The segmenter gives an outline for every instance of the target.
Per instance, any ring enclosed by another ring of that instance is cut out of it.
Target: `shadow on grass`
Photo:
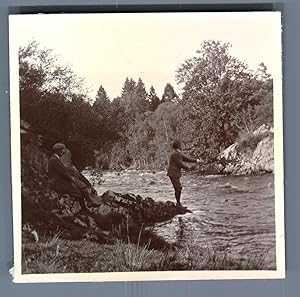
[[[245,256],[232,255],[225,252],[216,252],[213,248],[200,246],[196,240],[189,243],[185,243],[179,247],[172,245],[166,245],[161,249],[154,249],[151,245],[151,238],[145,243],[147,237],[143,236],[144,231],[141,228],[136,242],[127,233],[127,240],[118,239],[112,244],[101,244],[85,239],[74,241],[61,239],[57,233],[51,238],[23,244],[23,253],[22,270],[24,274],[39,273],[77,273],[100,272],[119,272],[142,271],[166,271],[199,270],[259,270],[266,269],[266,265],[265,260],[268,253],[267,249],[260,254],[253,254]]]

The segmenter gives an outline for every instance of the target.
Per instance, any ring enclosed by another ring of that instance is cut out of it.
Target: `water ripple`
[[[176,217],[171,222],[157,226],[156,232],[172,242],[179,242],[188,241],[196,237],[200,244],[211,244],[215,250],[225,251],[246,256],[249,253],[263,253],[267,248],[268,252],[266,260],[269,268],[275,269],[275,234],[274,191],[274,175],[240,177],[224,176],[199,176],[192,174],[185,174],[182,180],[183,188],[182,203],[194,212],[192,214]],[[124,193],[128,192],[163,201],[174,201],[173,189],[169,179],[164,172],[131,171],[121,173],[111,172],[103,172],[104,183],[95,187],[100,194],[108,190]]]

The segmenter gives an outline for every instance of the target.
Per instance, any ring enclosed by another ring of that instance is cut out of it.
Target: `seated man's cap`
[[[52,150],[55,151],[59,151],[67,149],[66,148],[66,146],[62,143],[57,143],[53,145]]]
[[[172,145],[174,149],[179,149],[181,145],[180,141],[179,140],[175,140]]]

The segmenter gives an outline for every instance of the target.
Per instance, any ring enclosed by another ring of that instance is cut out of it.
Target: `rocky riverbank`
[[[116,193],[109,191],[100,196],[93,197],[100,205],[90,209],[86,212],[81,209],[79,204],[74,198],[67,195],[60,195],[50,190],[48,183],[47,170],[47,160],[50,152],[43,146],[43,140],[29,131],[23,124],[22,131],[22,204],[23,224],[31,224],[43,234],[58,229],[62,231],[61,235],[69,239],[78,239],[88,236],[100,242],[106,242],[116,237],[111,235],[117,227],[125,229],[130,227],[137,236],[141,227],[152,227],[155,223],[170,220],[176,215],[188,212],[187,208],[176,207],[174,203],[170,201],[165,202],[155,201],[151,198],[127,193]],[[215,173],[220,173],[240,175],[272,172],[274,168],[274,157],[273,130],[264,125],[251,134],[246,135],[221,153],[218,161],[214,168]],[[91,193],[95,191],[91,184]]]
[[[237,259],[221,255],[217,252],[187,241],[183,247],[168,243],[161,237],[152,232],[152,228],[156,223],[168,221],[177,215],[189,212],[187,208],[177,207],[171,201],[161,202],[157,196],[155,201],[149,197],[125,193],[116,193],[112,191],[107,191],[101,196],[96,195],[92,184],[89,191],[94,194],[93,198],[98,206],[82,210],[77,200],[66,194],[62,195],[50,190],[47,174],[47,162],[50,152],[43,143],[43,138],[32,133],[26,126],[22,128],[22,214],[23,264],[22,268],[24,273],[63,272],[75,272],[157,270],[234,269],[260,269],[259,264],[250,254],[250,259]],[[260,144],[268,135],[259,141],[253,150],[257,150]]]
[[[26,127],[22,127],[22,222],[26,230],[30,229],[35,234],[35,238],[31,236],[32,240],[37,240],[36,236],[41,237],[50,235],[59,232],[61,238],[72,240],[79,240],[84,238],[88,238],[99,243],[110,243],[122,239],[127,239],[130,234],[132,243],[139,239],[147,243],[150,238],[152,247],[163,247],[165,244],[163,240],[151,233],[150,229],[155,223],[169,220],[179,214],[183,214],[190,211],[182,207],[177,207],[174,203],[169,201],[165,202],[155,201],[149,197],[144,198],[138,195],[134,195],[129,193],[115,193],[111,191],[107,191],[101,196],[96,195],[95,189],[90,184],[90,192],[94,193],[93,198],[99,206],[90,208],[85,210],[81,209],[79,202],[66,193],[62,195],[50,190],[47,172],[47,161],[50,153],[43,144],[43,139],[33,133]]]
[[[176,207],[173,202],[156,202],[150,198],[143,198],[139,195],[115,193],[111,191],[106,192],[101,196],[95,198],[100,205],[83,211],[78,202],[72,197],[66,194],[60,195],[50,190],[46,187],[33,189],[23,185],[22,192],[22,217],[23,225],[27,224],[33,227],[38,234],[49,234],[59,230],[63,238],[77,240],[84,238],[90,238],[98,242],[104,243],[111,242],[123,236],[126,238],[129,231],[134,238],[136,238],[141,229],[153,226],[155,223],[169,220],[179,214],[183,214],[190,211],[182,207]],[[150,232],[144,230],[143,235],[151,236]]]

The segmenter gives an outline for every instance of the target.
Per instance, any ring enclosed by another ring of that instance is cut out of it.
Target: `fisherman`
[[[184,155],[181,151],[181,145],[180,141],[176,140],[175,140],[172,145],[173,147],[173,151],[171,155],[169,160],[169,164],[167,174],[169,177],[171,181],[175,191],[175,196],[177,204],[177,206],[181,206],[181,202],[180,201],[182,188],[180,180],[181,176],[181,168],[188,170],[190,168],[184,164],[183,161],[185,162],[196,163],[201,163],[200,159],[198,159],[190,158]]]
[[[61,143],[56,143],[52,148],[53,153],[49,160],[48,165],[48,175],[51,180],[51,188],[55,191],[61,194],[68,194],[78,200],[82,209],[86,210],[85,200],[88,207],[98,206],[98,204],[91,199],[90,194],[88,190],[89,182],[85,183],[83,179],[77,179],[71,174],[69,169],[64,165],[60,159],[60,157],[64,155],[67,150],[66,146]]]

